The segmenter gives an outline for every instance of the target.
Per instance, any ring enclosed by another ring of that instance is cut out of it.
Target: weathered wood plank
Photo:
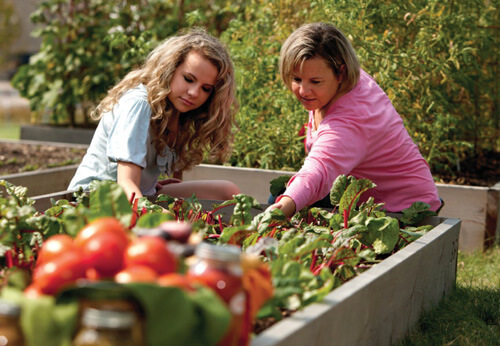
[[[454,288],[456,276],[456,265],[460,227],[460,219],[441,219],[441,223],[430,232],[421,238],[364,273],[334,290],[320,303],[311,305],[278,323],[257,336],[252,342],[252,346],[351,345],[390,345],[395,343],[405,335],[417,322],[422,313],[429,310]]]

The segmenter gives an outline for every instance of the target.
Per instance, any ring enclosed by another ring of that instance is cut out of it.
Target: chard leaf
[[[252,215],[250,211],[253,208],[258,209],[262,209],[260,203],[253,197],[242,194],[237,194],[233,200],[237,202],[234,207],[233,213],[230,220],[230,223],[236,226],[240,226],[249,223],[253,219]]]
[[[343,247],[336,254],[335,262],[341,262],[345,265],[353,267],[357,265],[360,261],[360,259],[358,256],[351,248]]]
[[[30,206],[34,204],[34,200],[28,197],[27,196],[27,188],[22,186],[17,186],[5,180],[0,180],[0,186],[4,186],[5,190],[7,193],[11,198],[11,200],[15,202],[17,206],[22,207],[20,206],[28,205]]]
[[[235,227],[225,227],[223,231],[219,240],[219,242],[224,243],[226,243],[236,245],[240,245],[244,239],[248,236],[253,233],[255,233],[256,232],[252,230],[248,230],[246,226],[237,226]]]
[[[122,187],[114,182],[108,181],[100,181],[95,189],[90,191],[90,204],[89,208],[93,219],[106,216],[111,216],[117,218],[125,225],[129,225],[132,217],[132,208]]]
[[[372,262],[376,260],[376,258],[377,254],[371,249],[370,248],[366,248],[362,250],[358,253],[358,255],[359,257],[367,261]]]
[[[405,231],[414,232],[423,235],[435,227],[431,225],[421,225],[423,226],[415,227],[408,227],[404,228]]]
[[[416,226],[422,221],[426,218],[437,215],[434,211],[430,210],[430,205],[426,203],[422,202],[415,202],[408,208],[402,211],[403,214],[399,221],[406,226]]]
[[[390,217],[385,217],[381,218],[369,218],[366,224],[367,228],[367,232],[363,233],[361,240],[365,245],[372,245],[374,250],[378,254],[385,254],[391,252],[399,241],[399,232],[400,232],[398,220]]]
[[[362,233],[367,231],[367,227],[363,225],[356,225],[346,230],[344,229],[338,231],[334,235],[335,242],[333,244],[333,248],[339,248],[343,246],[347,246],[354,237],[354,239],[362,237]]]
[[[311,253],[316,249],[327,248],[331,247],[331,246],[330,242],[325,240],[324,238],[322,239],[318,237],[312,241],[301,245],[295,251],[294,256],[301,257]]]
[[[263,319],[269,317],[273,317],[276,321],[280,321],[283,317],[278,307],[279,303],[277,299],[274,297],[270,299],[258,310],[258,312],[256,318],[257,319]]]
[[[168,205],[174,202],[175,200],[175,198],[168,195],[161,194],[157,196],[156,201],[157,203],[166,202],[163,204],[167,204]]]
[[[153,228],[157,227],[163,222],[167,221],[174,220],[174,218],[171,214],[163,213],[147,213],[139,218],[137,222],[136,226],[142,228]]]
[[[350,225],[365,225],[366,222],[369,216],[367,214],[363,213],[358,213],[358,214],[350,219],[349,222]]]
[[[347,188],[355,179],[353,176],[339,175],[334,182],[331,189],[330,194],[330,201],[332,205],[339,205],[342,198]]]
[[[284,232],[283,232],[282,236],[280,240],[280,245],[289,241],[295,237],[300,236],[301,236],[301,232],[296,228],[291,228]]]
[[[356,273],[353,267],[346,265],[341,265],[337,267],[334,272],[334,275],[338,277],[343,281],[345,281],[355,276],[357,274]]]
[[[137,211],[140,211],[144,209],[147,211],[153,212],[157,212],[162,213],[163,211],[162,207],[152,202],[146,197],[142,197],[138,199]]]
[[[280,242],[279,253],[281,255],[291,255],[295,254],[297,248],[305,242],[305,238],[301,235],[297,237],[295,237],[285,243]]]
[[[363,193],[369,189],[376,187],[376,185],[368,179],[361,179],[359,180],[354,180],[346,189],[340,201],[339,206],[339,213],[343,213],[346,209],[348,212],[348,220],[353,210],[356,206],[359,199],[362,193]]]
[[[283,268],[283,276],[288,277],[286,278],[300,279],[303,267],[301,263],[294,261],[287,261]]]
[[[333,214],[332,218],[329,221],[329,227],[333,230],[338,230],[342,228],[343,228],[343,217],[341,214],[335,213],[337,214]]]
[[[289,175],[282,175],[270,181],[270,192],[273,196],[277,196],[281,193],[286,189],[286,185],[291,178],[293,176]]]
[[[311,225],[304,227],[304,229],[303,229],[306,234],[309,233],[310,233],[318,235],[330,235],[331,231],[332,230],[328,227],[320,226]]]
[[[264,252],[269,251],[271,251],[275,252],[278,246],[278,240],[274,238],[270,237],[263,237],[258,240],[256,244],[251,246],[247,248],[245,252],[248,254],[252,254],[259,255]]]
[[[359,207],[359,212],[368,216],[378,217],[382,217],[386,215],[385,212],[384,212],[380,210],[384,207],[385,203],[375,203],[373,197],[369,197],[367,201],[363,202]]]
[[[80,230],[87,224],[90,216],[90,212],[89,209],[80,204],[75,208],[66,210],[61,217],[64,227],[66,233],[75,237]]]
[[[255,232],[246,238],[242,244],[242,249],[247,249],[252,246],[256,244],[259,240],[259,233]],[[269,249],[264,249],[264,251],[269,251]]]
[[[331,271],[327,268],[323,268],[319,275],[322,280],[321,281],[322,284],[319,287],[305,291],[303,296],[304,306],[315,302],[319,302],[323,300],[325,296],[329,293],[335,288],[341,285],[341,281],[331,273]]]
[[[250,223],[250,227],[249,228],[257,230],[262,236],[264,233],[268,232],[271,224],[275,227],[278,226],[289,226],[290,224],[287,217],[283,213],[280,209],[275,209],[270,212],[266,212],[260,213],[254,217]]]

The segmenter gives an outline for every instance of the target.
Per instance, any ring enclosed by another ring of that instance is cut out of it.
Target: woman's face
[[[213,91],[218,73],[217,67],[204,57],[198,52],[190,52],[186,57],[184,61],[175,71],[170,84],[171,91],[167,97],[172,104],[181,114],[198,108],[204,104]]]
[[[291,88],[296,97],[308,111],[322,111],[326,112],[338,97],[338,93],[342,79],[342,76],[337,77],[324,59],[319,57],[314,57],[304,61],[302,65],[294,68],[292,72],[292,77]]]

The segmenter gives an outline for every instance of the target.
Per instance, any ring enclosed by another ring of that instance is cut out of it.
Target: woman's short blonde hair
[[[303,25],[293,32],[286,40],[281,48],[279,69],[281,77],[286,86],[291,90],[292,73],[295,68],[301,66],[305,60],[315,57],[323,58],[329,65],[336,76],[339,76],[343,72],[343,78],[341,86],[341,90],[348,91],[355,87],[359,79],[360,68],[360,64],[356,54],[350,42],[341,31],[332,24],[324,23],[310,23]],[[346,66],[341,69],[342,65]]]
[[[168,99],[170,91],[170,84],[177,67],[182,64],[189,53],[196,52],[214,64],[218,71],[217,79],[213,92],[203,106],[179,116],[179,125],[172,149],[176,152],[179,159],[174,168],[179,171],[186,170],[202,161],[206,152],[209,160],[225,161],[231,153],[231,146],[234,136],[233,132],[234,118],[238,105],[235,96],[235,84],[233,63],[225,47],[221,41],[207,33],[203,29],[195,28],[167,39],[160,44],[150,53],[142,66],[130,72],[116,85],[109,92],[96,109],[94,118],[98,119],[106,112],[111,110],[125,92],[141,83],[145,85],[148,92],[148,100],[152,110],[151,125],[152,139],[158,152],[161,153],[167,145],[167,137],[169,133],[167,126],[169,120],[176,111]]]

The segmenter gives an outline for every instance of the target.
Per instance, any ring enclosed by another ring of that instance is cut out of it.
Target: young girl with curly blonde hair
[[[224,161],[230,155],[233,136],[234,115],[237,109],[235,93],[234,68],[229,55],[221,42],[201,29],[197,29],[168,38],[151,52],[142,66],[130,72],[116,85],[112,88],[98,106],[92,117],[100,120],[89,148],[68,188],[74,190],[80,187],[87,189],[93,180],[113,180],[122,186],[129,198],[165,194],[175,197],[190,197],[193,193],[199,198],[225,200],[240,192],[237,186],[228,181],[217,180],[205,181],[182,181],[175,179],[157,180],[162,173],[171,177],[175,170],[182,172],[202,162],[205,154],[208,160]]]

